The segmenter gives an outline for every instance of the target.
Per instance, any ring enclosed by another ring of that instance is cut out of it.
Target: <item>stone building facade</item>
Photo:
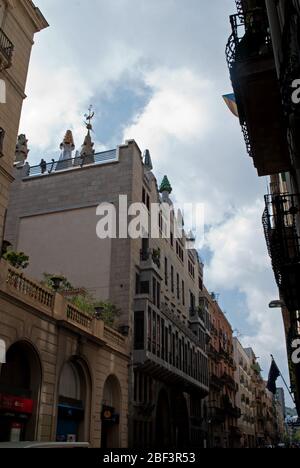
[[[255,394],[253,386],[252,377],[253,370],[252,369],[252,363],[247,353],[237,338],[233,338],[234,350],[234,356],[236,364],[235,379],[238,391],[236,397],[237,406],[241,409],[241,417],[238,421],[238,427],[241,433],[241,447],[246,448],[256,448],[255,425]]]
[[[209,375],[207,351],[207,342],[209,334],[209,313],[203,290],[203,266],[196,251],[186,249],[187,235],[176,239],[177,221],[172,222],[170,236],[164,235],[168,223],[166,210],[168,206],[172,221],[176,218],[170,195],[172,190],[167,177],[159,188],[153,172],[151,158],[148,150],[143,157],[135,141],[130,141],[114,150],[101,153],[92,153],[87,160],[84,149],[73,158],[73,143],[68,133],[61,146],[62,153],[59,162],[32,167],[27,164],[17,167],[7,222],[6,239],[18,250],[24,251],[30,258],[29,274],[39,280],[45,271],[64,274],[75,287],[84,287],[98,299],[108,300],[121,310],[118,326],[122,330],[128,330],[132,357],[129,373],[129,422],[130,446],[140,447],[167,446],[207,446],[207,408],[205,400],[209,390]],[[160,209],[156,221],[160,236],[145,235],[137,239],[128,238],[124,225],[117,221],[118,237],[99,239],[96,232],[103,207],[97,210],[98,205],[108,203],[119,211],[127,200],[128,206],[134,203],[142,203],[148,220],[155,217],[151,211],[151,203],[157,203]],[[83,146],[92,145],[88,135]]]
[[[17,2],[10,0],[0,0],[0,81],[1,92],[0,107],[0,184],[1,188],[0,195],[0,242],[2,242],[3,234],[3,228],[8,201],[10,185],[13,180],[13,165],[15,157],[15,150],[22,106],[25,95],[25,88],[31,51],[35,34],[48,26],[47,22],[40,11],[31,0],[18,0]],[[26,142],[25,138],[23,138],[22,150],[27,158]]]
[[[240,409],[236,404],[236,384],[234,378],[234,374],[236,367],[234,359],[233,340],[233,332],[231,326],[220,307],[215,294],[207,295],[209,305],[211,325],[211,339],[209,352],[210,360],[210,391],[209,395],[210,445],[214,448],[234,448],[239,446],[241,434],[238,429],[237,422],[241,414]]]
[[[128,372],[129,356],[127,339],[116,331],[106,326],[103,321],[94,319],[76,308],[61,295],[47,289],[40,284],[29,279],[2,260],[0,265],[1,269],[0,302],[0,338],[6,345],[6,363],[1,365],[0,372],[0,441],[38,440],[44,442],[59,440],[64,442],[69,441],[89,442],[95,448],[104,447],[111,448],[128,446]]]

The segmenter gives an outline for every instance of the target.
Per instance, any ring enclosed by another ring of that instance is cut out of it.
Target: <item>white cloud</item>
[[[269,309],[268,305],[274,299],[278,298],[278,293],[270,267],[270,260],[267,254],[265,242],[260,221],[264,204],[258,201],[251,206],[241,208],[229,219],[221,225],[212,227],[207,236],[207,244],[212,252],[212,258],[206,270],[208,283],[215,288],[222,288],[227,287],[238,290],[245,295],[244,324],[242,343],[247,347],[252,347],[259,358],[266,377],[271,361],[270,355],[274,354],[281,369],[288,379],[286,348],[282,317],[280,310]],[[249,325],[253,331],[251,335],[248,331]]]
[[[153,90],[153,97],[149,103],[135,119],[134,123],[124,131],[124,139],[132,138],[142,142],[144,146],[151,147],[153,154],[168,157],[173,144],[185,144],[189,141],[201,138],[207,133],[208,128],[212,126],[212,122],[208,110],[208,96],[211,92],[212,88],[212,84],[206,80],[204,80],[187,69],[169,70],[171,69],[157,69],[145,75],[145,83]],[[162,145],[165,151],[162,151]]]

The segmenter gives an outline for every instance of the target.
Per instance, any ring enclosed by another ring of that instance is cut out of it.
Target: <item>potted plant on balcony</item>
[[[29,265],[29,257],[23,252],[18,252],[10,250],[3,255],[4,259],[12,266],[17,269],[26,269]]]
[[[157,265],[158,268],[160,268],[161,262],[161,251],[159,247],[158,249],[154,249],[152,253],[152,258],[153,262]]]

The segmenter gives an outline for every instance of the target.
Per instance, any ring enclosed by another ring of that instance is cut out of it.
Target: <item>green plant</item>
[[[23,252],[18,252],[14,251],[10,250],[12,251],[7,251],[3,256],[4,259],[11,265],[15,268],[18,269],[26,269],[29,265],[29,257]]]
[[[158,249],[154,249],[152,253],[152,257],[153,261],[158,267],[159,268],[160,268],[161,260],[161,251],[159,247]]]
[[[83,312],[90,315],[94,315],[96,307],[101,309],[101,318],[107,326],[114,327],[116,320],[120,315],[120,310],[115,306],[108,301],[96,301],[94,297],[90,294],[86,293],[76,294],[81,289],[75,289],[66,277],[61,276],[62,281],[58,292],[70,292],[74,291],[75,294],[67,298],[68,301]],[[47,273],[44,273],[44,279],[42,282],[43,285],[53,290],[53,284],[52,279],[55,275]]]

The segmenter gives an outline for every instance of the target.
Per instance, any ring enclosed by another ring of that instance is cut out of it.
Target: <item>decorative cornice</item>
[[[49,24],[43,15],[38,7],[36,7],[32,0],[19,0],[27,12],[34,24],[36,28],[36,32],[38,32],[50,26],[49,25]]]

